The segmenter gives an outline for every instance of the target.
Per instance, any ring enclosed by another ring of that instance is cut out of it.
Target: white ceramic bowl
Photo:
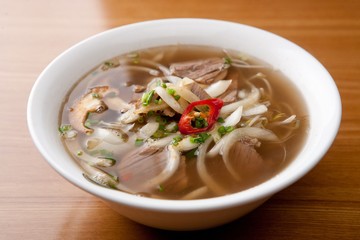
[[[38,78],[31,92],[28,103],[28,124],[31,135],[38,149],[53,168],[66,179],[80,188],[100,198],[121,214],[133,220],[146,225],[164,229],[183,230],[203,229],[220,225],[229,222],[242,216],[257,207],[273,195],[296,181],[312,169],[321,159],[332,143],[337,133],[341,118],[341,102],[337,88],[332,78],[323,66],[310,54],[292,42],[271,33],[252,27],[240,24],[216,20],[198,19],[165,19],[138,23],[120,27],[98,34],[79,43],[64,52],[48,65]],[[251,55],[271,64],[276,68],[282,71],[296,86],[300,90],[306,101],[310,117],[310,128],[306,143],[294,161],[285,169],[275,177],[257,186],[242,192],[226,196],[208,199],[184,201],[178,200],[160,200],[144,198],[100,187],[85,180],[82,175],[82,171],[66,152],[57,132],[59,111],[65,95],[77,80],[95,66],[103,61],[120,54],[150,47],[173,44],[177,43],[186,44],[210,45],[218,47],[237,50]]]

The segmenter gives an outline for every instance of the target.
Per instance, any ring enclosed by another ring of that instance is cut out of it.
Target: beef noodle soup
[[[303,146],[308,126],[307,111],[301,95],[285,77],[268,64],[236,51],[201,46],[185,45],[177,45],[147,49],[118,56],[102,63],[80,79],[67,95],[60,113],[59,132],[66,148],[70,154],[83,170],[83,175],[87,180],[99,185],[139,196],[164,199],[197,199],[214,197],[238,192],[255,186],[273,177],[291,162]]]

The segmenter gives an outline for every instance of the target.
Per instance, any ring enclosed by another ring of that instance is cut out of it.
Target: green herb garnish
[[[171,95],[174,95],[176,91],[175,90],[171,88],[167,88],[167,93]]]
[[[163,192],[164,191],[164,187],[162,185],[158,185],[157,188],[157,189],[159,192]]]
[[[155,91],[153,90],[150,91],[145,93],[144,93],[141,100],[143,105],[144,106],[148,106],[153,96]]]
[[[179,143],[183,138],[180,136],[176,136],[178,137],[174,137],[171,143],[172,144],[175,146],[177,146]]]
[[[225,58],[224,56],[224,63],[228,65],[231,65],[232,63],[232,59],[230,57],[226,56]]]
[[[144,139],[138,138],[135,140],[135,144],[136,146],[140,146],[144,143]]]
[[[61,125],[58,129],[58,131],[62,134],[64,134],[72,129],[72,126],[68,124],[63,124],[65,125]]]
[[[217,122],[222,123],[226,122],[225,121],[222,117],[219,117],[217,120]]]
[[[222,136],[223,136],[228,133],[229,133],[234,130],[234,127],[232,126],[220,126],[217,131],[218,131],[218,133]]]
[[[96,99],[100,98],[100,95],[97,93],[92,93],[92,97],[94,98],[98,98]]]
[[[204,128],[208,126],[208,122],[206,121],[207,120],[201,117],[194,117],[196,118],[192,119],[191,123],[192,127],[197,128]]]
[[[190,137],[190,142],[193,143],[204,143],[211,135],[207,133],[201,133],[195,137]]]

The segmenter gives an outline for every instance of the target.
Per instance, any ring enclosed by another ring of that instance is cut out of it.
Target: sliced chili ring
[[[203,132],[207,131],[211,129],[215,123],[219,115],[221,109],[223,105],[223,100],[216,98],[212,98],[214,99],[209,99],[197,101],[190,104],[188,106],[183,113],[180,119],[179,124],[179,131],[183,134],[194,134]]]

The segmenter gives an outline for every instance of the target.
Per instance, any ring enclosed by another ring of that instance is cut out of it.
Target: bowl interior
[[[302,48],[280,37],[265,31],[244,25],[221,21],[201,19],[167,19],[133,24],[110,30],[85,40],[67,50],[48,65],[38,78],[32,90],[28,104],[28,123],[31,134],[36,145],[52,167],[68,180],[87,191],[103,198],[134,206],[141,205],[145,208],[153,208],[177,210],[190,209],[202,209],[237,204],[268,196],[280,190],[294,182],[310,170],[321,158],[329,148],[337,132],[341,116],[341,108],[339,94],[332,78],[320,63]],[[304,97],[307,105],[310,117],[310,127],[306,143],[296,159],[284,170],[274,178],[260,185],[240,193],[218,198],[190,201],[179,201],[144,199],[96,186],[86,181],[76,163],[69,157],[62,144],[57,132],[59,111],[65,95],[75,82],[92,68],[105,60],[123,53],[145,48],[179,43],[205,45],[237,50],[253,56],[270,64],[284,73],[296,86]]]

